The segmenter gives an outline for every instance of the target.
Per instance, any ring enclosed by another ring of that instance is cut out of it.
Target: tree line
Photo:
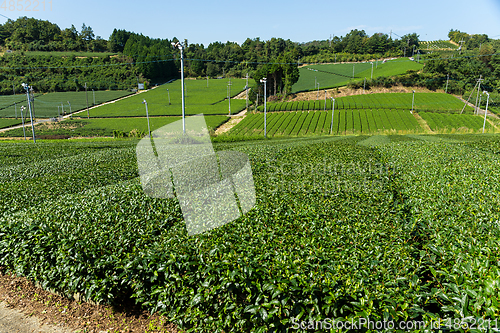
[[[22,17],[16,20],[9,20],[0,27],[0,46],[4,50],[18,51],[11,54],[6,53],[0,60],[0,65],[6,67],[1,76],[0,93],[9,93],[10,82],[23,80],[35,83],[40,91],[62,91],[82,89],[84,82],[91,82],[98,89],[128,89],[136,87],[138,82],[161,83],[180,76],[180,51],[173,48],[171,42],[179,42],[178,38],[166,39],[155,39],[126,30],[114,29],[107,40],[95,35],[92,28],[83,24],[79,31],[73,26],[63,29],[53,23],[32,18]],[[344,36],[333,36],[327,40],[299,43],[279,38],[272,38],[266,41],[247,38],[241,45],[234,42],[212,42],[206,47],[202,44],[190,44],[186,39],[182,41],[185,59],[185,73],[187,77],[244,77],[248,74],[258,84],[262,78],[267,77],[267,95],[286,95],[291,91],[291,87],[299,78],[298,63],[310,63],[364,61],[386,57],[409,56],[420,44],[419,36],[415,33],[409,34],[393,39],[392,34],[376,33],[370,36],[363,30],[354,29]],[[449,74],[457,79],[449,89],[465,90],[479,72],[490,78],[486,82],[493,87],[498,87],[498,59],[490,56],[500,48],[500,42],[489,39],[487,35],[472,35],[452,29],[448,34],[452,41],[464,40],[465,47],[481,55],[481,59],[447,60],[434,59],[427,63],[422,74],[427,82],[433,75],[439,80]],[[73,54],[56,56],[33,55],[27,51],[96,52],[96,57],[80,57]]]

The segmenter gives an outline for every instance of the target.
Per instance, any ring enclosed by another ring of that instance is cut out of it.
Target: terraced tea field
[[[389,109],[412,110],[413,93],[375,93],[373,94],[368,94],[340,97],[335,99],[335,109]],[[443,93],[415,93],[413,106],[413,110],[420,111],[447,112],[453,112],[457,113],[463,111],[464,103],[454,96]],[[332,109],[332,101],[328,98],[325,105],[324,94],[320,94],[321,98],[317,100],[287,102],[267,103],[267,112],[280,111],[300,111]],[[467,105],[463,113],[473,113],[473,108]],[[263,112],[263,106],[259,106],[258,110]]]
[[[22,121],[19,117],[19,119],[10,119],[0,118],[0,129],[9,127],[17,125],[22,123]]]
[[[463,114],[459,114],[464,105],[462,101],[451,95],[440,93],[415,93],[414,113],[410,112],[413,98],[412,93],[381,93],[375,94],[358,95],[335,98],[335,113],[332,127],[332,100],[327,100],[325,105],[325,100],[267,103],[267,136],[293,136],[330,134],[330,126],[333,134],[368,134],[393,132],[398,133],[419,133],[424,131],[423,124],[427,123],[432,131],[440,132],[455,131],[475,131],[482,130],[483,118],[472,114],[474,108],[467,106]],[[259,107],[260,112],[250,114],[225,135],[236,137],[264,136],[264,123],[263,108]],[[486,131],[495,131],[495,127],[487,121]]]
[[[399,110],[393,110],[375,109],[377,110],[352,109],[346,110],[342,109],[335,112],[333,123],[333,134],[367,134],[394,130],[395,131],[406,131],[421,132],[423,131],[415,117],[407,111]],[[293,136],[330,134],[330,129],[332,122],[332,110],[326,112],[320,111],[276,112],[267,114],[267,136]],[[264,136],[264,118],[262,113],[258,113],[249,115],[229,132],[228,135],[241,136]]]
[[[421,112],[420,115],[427,123],[433,131],[456,129],[471,129],[477,131],[482,130],[484,122],[484,117],[477,116],[471,115],[449,114],[437,113],[425,112]],[[493,126],[487,121],[485,127],[486,130],[492,130]]]
[[[458,49],[458,46],[454,44],[449,41],[442,40],[438,40],[436,41],[424,41],[420,42],[420,48],[426,50],[454,50]]]
[[[35,126],[36,135],[45,137],[50,136],[81,137],[95,137],[99,136],[112,137],[115,130],[127,134],[135,130],[136,134],[142,136],[147,135],[148,131],[147,119],[144,117],[133,118],[106,118],[98,119],[94,118],[88,119],[69,119],[62,122],[52,123],[43,123]],[[150,118],[150,124],[151,132],[165,125],[181,119],[181,117],[173,116],[171,117],[154,117]],[[205,120],[209,131],[212,131],[228,120],[228,116],[205,116]],[[0,137],[23,137],[23,132],[22,127],[4,132],[0,132]],[[28,134],[31,135],[31,128],[27,123]],[[5,123],[0,118],[0,126]]]
[[[99,107],[91,112],[89,116],[98,118],[105,117],[126,117],[145,116],[145,107],[142,103],[145,98],[148,103],[149,114],[161,116],[182,115],[181,100],[181,86],[180,79],[171,83],[165,84],[149,91],[117,102]],[[186,115],[207,114],[214,114],[225,115],[229,113],[229,103],[227,99],[227,88],[229,81],[226,79],[210,79],[207,86],[207,80],[185,80],[186,102],[185,110]],[[245,89],[246,79],[231,79],[231,96],[235,96]],[[231,110],[232,114],[236,113],[242,110],[246,107],[246,101],[238,99],[231,99]],[[86,116],[86,111],[81,113],[81,116]]]
[[[87,105],[86,96],[84,91],[78,92],[61,92],[42,94],[36,94],[34,101],[34,113],[36,118],[44,118],[57,117],[59,113],[61,116],[64,111],[67,115],[71,109],[74,112],[79,110],[86,109]],[[11,118],[16,116],[16,108],[17,110],[17,115],[20,119],[20,108],[23,104],[26,108],[25,114],[29,114],[26,95],[21,95],[0,96],[0,118],[10,117]],[[131,92],[125,91],[95,91],[95,105],[99,104],[132,94]],[[94,104],[94,93],[89,89],[88,96],[89,107]]]
[[[336,136],[215,144],[215,150],[233,150],[248,154],[251,163],[257,199],[255,207],[237,220],[202,234],[189,237],[177,199],[154,199],[145,194],[139,182],[136,155],[137,140],[96,142],[0,142],[0,235],[0,266],[66,295],[77,293],[90,300],[119,305],[130,299],[152,312],[158,311],[183,330],[195,332],[294,332],[295,322],[331,319],[346,321],[369,317],[373,321],[392,321],[396,324],[414,319],[427,324],[440,318],[443,331],[447,322],[497,319],[500,315],[498,306],[500,245],[500,183],[500,137],[496,135],[414,135]]]
[[[372,65],[368,62],[362,63],[346,63],[314,65],[299,67],[300,75],[298,82],[293,85],[292,90],[293,93],[304,91],[316,90],[315,84],[319,82],[319,90],[324,89],[342,86],[347,84],[351,80],[364,80],[364,78],[370,79]],[[418,70],[422,69],[423,65],[409,60],[406,58],[402,58],[384,62],[378,61],[373,67],[373,77],[386,76],[390,76],[402,74],[409,70]],[[353,68],[354,70],[354,78],[353,75]]]

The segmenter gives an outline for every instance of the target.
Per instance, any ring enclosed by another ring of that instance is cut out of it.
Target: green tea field
[[[40,118],[58,117],[58,115],[67,114],[71,111],[73,112],[87,108],[87,98],[84,90],[79,92],[59,92],[43,94],[36,94],[34,101],[34,116]],[[0,117],[4,118],[7,117],[11,118],[16,116],[20,119],[20,106],[26,106],[25,115],[29,113],[26,99],[26,95],[16,95],[0,96]],[[125,91],[95,91],[95,94],[89,89],[87,93],[89,106],[100,104],[126,96],[131,94],[131,92]]]
[[[374,133],[386,131],[404,131],[423,132],[416,119],[408,111],[398,110],[386,110],[382,109],[368,110],[348,109],[350,110],[340,110],[335,113],[333,121],[333,134],[361,134]],[[292,136],[313,135],[330,134],[330,129],[332,125],[332,110],[326,112],[320,111],[276,112],[268,114],[267,119],[267,136]],[[231,131],[228,135],[241,136],[264,136],[264,118],[262,113],[249,115],[235,127]]]
[[[215,144],[215,150],[237,150],[249,156],[257,198],[255,206],[245,215],[216,229],[189,237],[178,200],[153,198],[145,194],[140,184],[135,150],[138,140],[112,140],[104,142],[0,142],[0,208],[0,266],[65,295],[79,294],[89,300],[116,305],[131,301],[152,312],[158,312],[184,332],[296,332],[296,322],[322,321],[326,318],[348,321],[369,317],[372,321],[420,321],[428,325],[441,319],[439,327],[446,329],[446,322],[497,319],[500,315],[498,304],[499,285],[500,203],[500,137],[496,135],[413,135],[315,137]]]
[[[181,100],[181,86],[180,79],[171,83],[165,84],[151,90],[115,103],[108,104],[92,110],[89,116],[98,118],[105,117],[122,117],[145,116],[145,107],[142,103],[144,99],[148,102],[149,115],[165,116],[178,115],[182,115]],[[186,95],[185,106],[186,115],[207,114],[214,114],[225,115],[229,114],[229,102],[227,99],[227,87],[230,80],[224,79],[210,79],[207,87],[207,80],[185,80],[185,91]],[[246,80],[242,79],[231,79],[231,96],[235,96],[245,89]],[[231,99],[231,114],[237,113],[246,107],[246,101],[241,99]],[[86,116],[86,111],[77,115]]]
[[[143,136],[148,134],[148,127],[146,117],[136,117],[132,118],[106,118],[98,119],[94,118],[88,119],[69,119],[62,122],[52,123],[43,123],[35,126],[36,135],[44,137],[56,136],[73,137],[95,137],[99,136],[110,137],[114,136],[116,130],[127,135],[131,134],[138,136]],[[171,117],[154,117],[150,118],[150,124],[151,132],[165,125],[181,119],[181,117],[173,116]],[[209,131],[212,131],[228,120],[228,116],[205,116],[205,120]],[[0,132],[0,137],[23,137],[23,132],[22,127],[4,132]],[[26,126],[29,132],[28,138],[31,134],[31,126]],[[5,123],[0,118],[0,126]]]
[[[9,127],[17,125],[22,123],[22,121],[20,117],[18,118],[20,119],[10,119],[0,118],[0,129]]]
[[[267,103],[267,136],[294,136],[335,134],[418,133],[426,132],[426,124],[432,132],[476,132],[482,130],[484,120],[482,116],[473,115],[473,107],[466,106],[463,114],[459,114],[464,106],[463,102],[453,96],[442,93],[415,93],[413,113],[411,111],[413,97],[411,93],[376,93],[335,98],[335,112],[332,124],[332,100],[301,101],[272,103]],[[258,107],[259,112],[249,114],[225,135],[235,137],[258,137],[264,135],[264,122],[263,107]],[[485,126],[486,131],[491,132],[496,130],[497,120],[490,117]]]
[[[370,62],[365,62],[361,63],[357,63],[325,64],[304,66],[299,68],[300,74],[299,81],[292,86],[292,93],[303,91],[315,90],[319,84],[319,90],[324,89],[342,86],[347,84],[350,80],[364,80],[364,78],[370,79],[372,66]],[[373,77],[386,76],[390,76],[402,74],[409,70],[418,70],[422,69],[423,65],[405,58],[401,58],[384,62],[380,61],[373,64]]]
[[[412,110],[412,101],[413,99],[413,110],[420,111],[447,112],[460,113],[464,107],[464,103],[457,98],[451,95],[443,93],[415,93],[414,101],[412,93],[375,93],[373,94],[366,94],[340,97],[335,99],[335,109],[389,109]],[[319,110],[325,110],[332,109],[332,102],[330,98],[327,98],[325,107],[324,93],[319,93],[319,100],[272,103],[267,103],[267,111],[271,112],[276,111],[296,111]],[[467,105],[464,110],[465,113],[473,113],[473,108]],[[265,107],[259,106],[258,110],[262,112]]]

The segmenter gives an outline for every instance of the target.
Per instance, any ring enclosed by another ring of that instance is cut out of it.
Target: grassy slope
[[[19,124],[23,123],[22,122],[20,118],[18,119],[4,119],[0,118],[0,128],[5,128]]]
[[[160,86],[154,89],[112,104],[105,105],[91,111],[91,117],[110,117],[141,116],[145,116],[145,107],[142,103],[144,99],[147,101],[150,115],[181,115],[181,88],[180,81],[178,80],[171,83]],[[213,79],[208,81],[208,88],[206,80],[185,80],[186,91],[185,102],[186,104],[185,113],[193,115],[202,113],[207,114],[228,114],[228,101],[226,101],[228,80],[223,80]],[[243,90],[246,83],[245,79],[231,79],[231,95],[234,96]],[[246,100],[231,100],[231,112],[237,112],[243,109],[246,105]],[[171,103],[169,106],[169,93]]]
[[[299,81],[293,87],[292,92],[306,91],[315,89],[314,85],[316,80],[320,85],[320,89],[342,86],[346,84],[352,79],[353,69],[354,64],[354,71],[355,79],[359,79],[370,78],[372,65],[368,63],[344,64],[334,64],[312,65],[299,68],[300,74]],[[405,59],[398,59],[384,63],[380,61],[373,66],[373,77],[386,76],[391,76],[405,73],[408,70],[420,70],[424,65]]]
[[[70,107],[69,101],[71,104],[71,109],[73,112],[77,110],[85,109],[87,105],[87,98],[84,91],[78,92],[62,92],[48,93],[36,96],[34,103],[35,116],[43,118],[57,117],[58,112],[62,113],[62,108],[67,113],[69,113]],[[20,115],[19,104],[26,106],[26,98],[21,95],[14,96],[2,96],[0,99],[0,105],[4,105],[4,108],[0,110],[0,117],[15,117],[15,106],[11,104],[14,102],[20,101],[17,106],[17,114]],[[113,100],[131,94],[131,92],[127,91],[118,90],[116,91],[95,91],[95,103],[98,104]],[[94,95],[92,91],[87,91],[89,106],[93,104]]]

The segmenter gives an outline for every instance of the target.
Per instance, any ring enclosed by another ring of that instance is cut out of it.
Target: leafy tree
[[[259,84],[261,79],[266,78],[267,80],[266,86],[268,95],[276,95],[280,93],[284,96],[291,92],[292,85],[298,81],[300,75],[297,64],[295,60],[298,55],[298,51],[294,50],[293,51],[284,53],[273,62],[264,65],[254,74],[254,78],[257,84]]]
[[[112,33],[108,40],[108,50],[112,52],[123,52],[125,45],[132,34],[132,33],[125,30],[118,30],[115,28]]]

